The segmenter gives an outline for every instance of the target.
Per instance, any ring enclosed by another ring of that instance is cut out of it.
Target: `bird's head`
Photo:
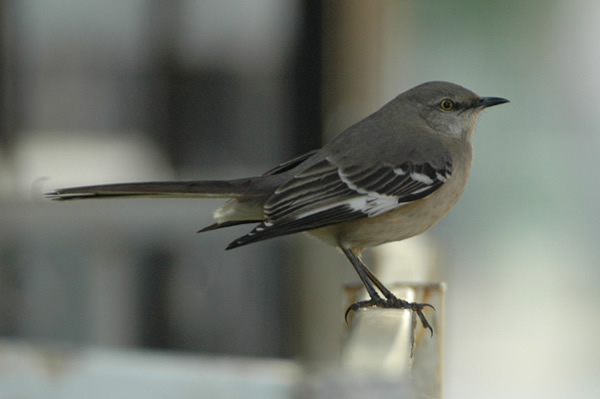
[[[402,94],[403,99],[418,108],[418,114],[433,130],[442,134],[449,134],[453,136],[470,139],[475,127],[478,116],[485,108],[508,102],[508,100],[500,97],[482,97],[463,87],[449,82],[435,81],[422,84]]]

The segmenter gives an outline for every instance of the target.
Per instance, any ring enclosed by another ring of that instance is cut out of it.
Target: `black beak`
[[[477,105],[478,107],[485,108],[505,103],[510,102],[507,99],[498,97],[484,97],[479,100],[479,101]]]

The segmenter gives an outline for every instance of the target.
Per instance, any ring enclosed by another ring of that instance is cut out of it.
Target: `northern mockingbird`
[[[348,128],[319,150],[312,151],[281,164],[260,176],[224,181],[186,181],[110,184],[59,189],[47,195],[56,200],[151,196],[156,197],[171,197],[230,198],[213,213],[216,223],[204,228],[202,232],[245,223],[258,223],[250,232],[229,244],[228,249],[292,233],[307,232],[340,249],[356,270],[371,299],[354,303],[345,313],[367,307],[403,308],[415,311],[425,328],[433,330],[423,314],[423,308],[430,305],[410,302],[397,298],[384,286],[361,260],[361,253],[366,248],[411,237],[426,231],[443,217],[455,204],[464,190],[472,163],[471,139],[478,116],[484,108],[508,102],[505,98],[482,97],[456,84],[445,82],[428,82],[402,93],[374,113]]]

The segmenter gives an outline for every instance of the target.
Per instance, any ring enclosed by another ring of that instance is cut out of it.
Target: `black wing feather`
[[[265,220],[246,235],[231,243],[228,249],[279,236],[315,229],[364,217],[373,217],[429,195],[442,186],[452,173],[452,164],[448,161],[443,168],[436,168],[426,163],[418,165],[407,163],[396,166],[381,164],[376,164],[369,168],[354,166],[343,169],[328,159],[324,159],[295,175],[291,180],[279,187],[264,205]],[[357,201],[351,205],[350,201],[364,199],[365,208],[356,209]]]
[[[362,217],[365,215],[360,211],[355,210],[345,205],[341,205],[330,208],[326,211],[304,217],[300,219],[291,219],[282,221],[276,225],[270,226],[270,222],[262,222],[249,233],[239,238],[228,245],[227,249],[231,249],[252,243],[280,236],[314,229]]]

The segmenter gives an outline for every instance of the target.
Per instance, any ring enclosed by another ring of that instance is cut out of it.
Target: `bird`
[[[226,180],[143,182],[92,185],[58,189],[46,195],[51,199],[60,201],[125,197],[220,198],[228,200],[213,212],[215,222],[199,231],[204,232],[242,224],[255,224],[249,232],[231,242],[226,250],[293,233],[306,232],[337,248],[347,257],[367,291],[369,298],[352,304],[345,312],[345,320],[350,312],[371,307],[409,309],[417,314],[423,326],[433,334],[433,329],[422,311],[430,304],[409,302],[395,296],[375,275],[362,260],[362,252],[368,248],[391,242],[404,240],[423,233],[444,217],[457,202],[466,186],[473,158],[472,137],[479,115],[486,108],[510,101],[500,97],[481,97],[470,90],[451,82],[434,81],[421,84],[398,95],[375,112],[344,130],[322,147],[282,163],[258,176]]]

